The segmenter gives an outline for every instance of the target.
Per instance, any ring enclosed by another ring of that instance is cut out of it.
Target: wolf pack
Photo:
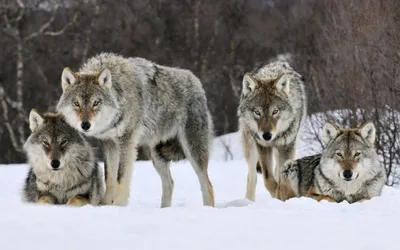
[[[66,66],[61,75],[62,92],[54,112],[40,112],[34,108],[29,113],[29,124],[31,132],[24,145],[30,168],[23,186],[22,197],[25,202],[74,206],[92,205],[97,206],[110,205],[125,206],[129,203],[131,178],[138,148],[144,146],[150,149],[150,157],[156,171],[160,176],[162,185],[161,208],[171,206],[174,183],[170,169],[171,162],[185,159],[189,161],[199,181],[204,206],[214,207],[215,203],[213,187],[208,174],[208,167],[214,132],[212,117],[208,108],[206,94],[199,79],[189,70],[161,65],[140,57],[127,57],[112,53],[101,53],[89,58],[76,72]],[[345,201],[351,203],[364,201],[380,195],[387,178],[385,170],[379,160],[375,147],[376,132],[374,124],[368,121],[356,128],[342,128],[327,120],[321,131],[323,150],[318,154],[295,159],[297,142],[307,113],[307,100],[304,78],[285,61],[273,61],[245,74],[243,78],[241,95],[237,112],[242,149],[248,166],[247,184],[245,198],[254,202],[258,173],[261,174],[266,189],[272,197],[284,201],[296,197],[307,197],[320,201],[340,202]],[[93,146],[88,142],[89,138],[96,139],[101,145],[104,169],[99,167]]]

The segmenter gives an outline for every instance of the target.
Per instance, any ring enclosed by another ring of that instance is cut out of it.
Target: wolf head
[[[346,181],[351,181],[359,178],[363,179],[369,175],[379,171],[379,164],[377,154],[374,146],[376,133],[374,124],[371,122],[366,122],[358,128],[342,129],[328,121],[323,128],[322,141],[324,145],[325,149],[322,154],[321,159],[321,170],[328,178],[339,178]]]
[[[37,110],[32,109],[29,116],[29,124],[31,132],[24,145],[24,149],[33,168],[42,171],[50,170],[55,171],[60,171],[67,166],[69,162],[77,162],[83,155],[87,158],[92,156],[85,139],[73,128],[66,123],[63,116],[59,114],[50,113],[40,114]]]
[[[107,127],[112,123],[115,114],[118,113],[118,103],[110,92],[112,87],[112,78],[110,70],[106,68],[99,72],[74,73],[70,68],[66,67],[62,73],[61,81],[63,93],[57,105],[57,111],[64,115],[67,122],[78,130],[89,135],[93,135]]]
[[[242,93],[238,112],[240,121],[249,127],[255,136],[260,140],[269,141],[273,141],[277,134],[286,130],[290,125],[294,119],[296,111],[292,104],[291,97],[291,85],[296,81],[295,76],[289,73],[283,72],[272,78],[254,78],[251,73],[246,73],[243,79]]]

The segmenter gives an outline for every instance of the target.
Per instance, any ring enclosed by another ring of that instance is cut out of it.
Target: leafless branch
[[[10,123],[9,119],[8,106],[4,98],[5,96],[4,90],[2,89],[0,89],[0,99],[2,110],[2,115],[4,124],[9,134],[10,139],[13,146],[16,151],[21,152],[23,151],[22,145],[17,138],[17,137],[11,124]]]
[[[231,153],[230,144],[223,138],[221,138],[220,141],[223,147],[224,147],[225,152],[224,156],[225,154],[225,161],[232,160],[233,160],[234,157],[232,151]]]
[[[51,16],[48,20],[48,21],[43,24],[37,31],[33,32],[29,35],[23,38],[23,41],[28,41],[36,37],[45,33],[46,29],[47,29],[51,26],[55,19],[59,6],[57,3],[53,11]]]

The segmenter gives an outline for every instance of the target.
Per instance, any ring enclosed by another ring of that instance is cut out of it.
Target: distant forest
[[[201,79],[207,94],[209,108],[213,116],[216,135],[237,131],[237,110],[243,75],[254,68],[279,57],[286,58],[298,72],[304,76],[308,98],[308,114],[343,108],[351,110],[362,108],[366,116],[377,124],[380,120],[380,109],[386,107],[399,111],[400,101],[399,67],[400,51],[400,0],[273,0],[115,0],[111,1],[99,0],[73,1],[2,0],[0,6],[0,163],[26,162],[22,146],[29,133],[28,120],[29,111],[33,108],[43,111],[53,111],[61,93],[60,78],[63,68],[67,66],[75,70],[88,58],[100,52],[115,52],[129,57],[140,56],[165,65],[190,69]],[[378,124],[378,134],[391,128],[389,124]],[[348,118],[350,126],[357,126],[358,121],[352,114]]]

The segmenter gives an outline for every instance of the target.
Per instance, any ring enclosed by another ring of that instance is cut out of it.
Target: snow
[[[136,162],[132,180],[130,204],[126,207],[105,206],[101,207],[86,206],[79,208],[25,204],[20,201],[21,188],[27,171],[27,165],[0,165],[0,250],[51,250],[108,249],[123,250],[127,249],[150,250],[166,249],[177,250],[215,250],[302,249],[351,250],[400,249],[398,230],[400,222],[400,190],[385,186],[383,195],[366,202],[356,204],[319,202],[306,198],[298,198],[283,202],[271,198],[264,187],[260,175],[257,187],[255,203],[244,199],[247,173],[247,167],[241,152],[238,133],[232,133],[222,137],[232,145],[234,160],[224,161],[224,151],[221,147],[220,137],[215,140],[212,157],[209,168],[209,174],[214,187],[216,202],[216,208],[202,206],[201,193],[197,178],[189,163],[185,161],[173,163],[171,169],[175,184],[172,207],[160,209],[161,185],[159,177],[149,161]],[[297,157],[307,154],[307,145],[300,140]]]

